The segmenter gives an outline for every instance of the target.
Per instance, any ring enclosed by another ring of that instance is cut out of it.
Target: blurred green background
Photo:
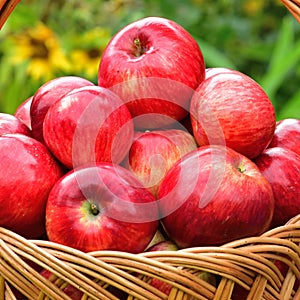
[[[216,1],[194,0],[184,1],[172,0],[91,0],[87,1],[71,0],[66,1],[58,0],[44,1],[22,0],[17,6],[0,32],[0,112],[13,113],[20,103],[32,96],[39,86],[53,78],[66,75],[75,75],[84,77],[96,83],[98,66],[104,49],[110,38],[124,26],[133,21],[146,16],[162,16],[176,21],[192,34],[201,47],[207,67],[228,67],[241,71],[255,79],[267,92],[276,109],[277,119],[291,117],[300,118],[300,38],[300,26],[279,0],[268,1],[254,0],[220,0]]]

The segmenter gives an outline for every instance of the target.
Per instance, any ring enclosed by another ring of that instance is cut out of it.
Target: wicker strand
[[[4,277],[0,275],[0,300],[5,300],[5,281]]]
[[[51,287],[48,280],[40,275],[31,267],[18,257],[19,256],[1,240],[0,239],[0,244],[1,254],[4,260],[4,261],[8,263],[5,267],[7,271],[7,276],[13,276],[11,279],[13,282],[15,277],[18,273],[24,275],[24,280],[24,285],[22,285],[24,295],[25,295],[30,299],[37,299],[39,292],[37,288],[32,289],[31,282],[35,282],[38,288],[44,291],[52,297],[58,296],[63,300],[70,300],[70,298],[55,286]],[[22,277],[16,282],[22,281],[23,279]],[[53,293],[53,289],[55,292],[57,293]]]
[[[17,299],[9,285],[6,282],[5,284],[5,300],[17,300]]]
[[[0,5],[0,31],[6,21],[17,5],[20,1],[21,0],[1,0]]]
[[[283,4],[287,7],[290,12],[299,23],[300,23],[300,1],[298,0],[290,1],[292,0],[281,0]]]
[[[130,270],[130,273],[126,272],[111,264],[102,261],[94,257],[93,253],[87,254],[78,251],[74,251],[74,249],[53,243],[42,241],[36,241],[37,244],[44,250],[51,254],[70,267],[95,277],[99,281],[104,281],[118,288],[122,289],[126,292],[131,292],[133,288],[137,292],[137,296],[141,297],[141,299],[163,299],[164,295],[155,289],[148,286],[143,286],[143,281],[139,280],[136,276],[130,274],[137,270]],[[136,256],[126,253],[122,253],[116,252],[117,261],[123,260],[124,261],[129,257],[134,257]],[[144,290],[148,287],[148,291]],[[137,288],[138,285],[141,288]],[[76,255],[73,254],[76,252]]]

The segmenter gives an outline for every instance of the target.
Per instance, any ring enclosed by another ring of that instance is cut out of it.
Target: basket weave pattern
[[[113,287],[128,293],[127,299],[142,299],[147,300],[170,299],[230,300],[235,286],[244,287],[246,294],[245,299],[285,300],[294,299],[300,299],[300,214],[283,226],[273,229],[258,237],[251,237],[235,241],[220,247],[204,247],[185,249],[177,251],[161,251],[138,254],[132,254],[114,251],[98,251],[90,253],[84,253],[71,248],[47,241],[37,240],[30,241],[4,228],[0,228],[0,299],[15,299],[11,288],[15,286],[29,299],[71,299],[61,291],[68,283],[83,291],[83,299],[118,299],[109,288]],[[149,284],[150,278],[156,278],[168,283],[173,286],[169,297]],[[32,267],[33,263],[49,270],[55,275],[52,282],[44,278]],[[211,284],[198,277],[203,271],[217,276],[218,280],[216,285]],[[282,273],[278,267],[278,261],[287,271]]]

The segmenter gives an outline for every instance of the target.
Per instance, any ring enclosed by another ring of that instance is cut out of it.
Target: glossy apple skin
[[[132,118],[128,109],[121,99],[107,89],[96,86],[88,86],[82,88],[76,89],[54,103],[49,109],[44,119],[43,130],[44,139],[47,146],[59,161],[69,169],[88,163],[104,161],[111,162],[116,164],[120,163],[128,152],[132,142],[134,131]]]
[[[0,113],[0,135],[10,133],[14,134],[15,133],[23,134],[27,136],[31,136],[31,132],[28,126],[26,125],[19,119],[13,115],[5,113]]]
[[[225,145],[246,156],[251,159],[257,157],[269,144],[273,136],[276,124],[275,112],[273,104],[258,83],[246,75],[237,71],[230,71],[228,72],[222,72],[209,77],[201,83],[192,97],[190,111],[194,136],[199,145],[218,144]]]
[[[299,155],[300,155],[300,119],[289,118],[288,119],[284,119],[280,120],[277,122],[274,134],[272,140],[267,148],[280,147],[291,150],[295,152]]]
[[[290,150],[279,147],[267,148],[260,156],[255,159],[256,164],[262,173],[272,186],[274,196],[275,204],[274,214],[271,226],[275,227],[283,225],[293,217],[300,213],[300,156]]]
[[[86,86],[93,86],[94,84],[86,79],[76,76],[63,76],[51,80],[45,83],[37,90],[33,96],[32,103],[30,109],[30,113],[32,132],[32,136],[40,142],[44,143],[43,132],[43,124],[44,118],[48,110],[51,105],[74,89]]]
[[[163,180],[158,191],[158,198],[160,210],[162,217],[162,223],[169,237],[181,248],[223,244],[230,241],[249,236],[257,236],[269,228],[273,214],[274,204],[272,189],[267,180],[263,177],[258,168],[250,159],[227,147],[219,146],[202,146],[188,154],[171,168]]]
[[[44,145],[32,138],[21,134],[7,134],[0,137],[0,150],[1,154],[0,169],[0,226],[10,229],[27,238],[36,238],[42,235],[45,231],[45,211],[47,198],[51,189],[56,182],[63,174],[59,165]]]
[[[14,114],[14,116],[18,118],[20,120],[31,130],[31,122],[30,109],[33,97],[34,96],[31,96],[21,103],[17,108]]]
[[[133,117],[137,128],[144,129],[160,128],[177,120],[183,119],[188,113],[191,95],[205,76],[205,64],[200,47],[191,35],[177,23],[168,19],[157,17],[148,17],[133,22],[122,29],[111,39],[104,52],[100,62],[98,74],[98,85],[111,89],[115,92],[126,102]],[[155,114],[144,118],[134,118],[145,114]]]
[[[132,143],[125,166],[138,177],[141,182],[152,192],[155,197],[160,183],[166,173],[173,165],[176,161],[189,152],[197,148],[197,145],[192,135],[183,130],[173,129],[167,130],[157,130],[142,132],[136,132],[133,143]]]
[[[93,166],[85,166],[69,172],[53,187],[48,199],[46,213],[46,223],[47,233],[50,241],[60,243],[86,252],[100,250],[115,250],[136,253],[143,252],[157,231],[159,218],[157,204],[152,194],[127,170],[120,166],[107,163],[100,163]],[[92,206],[96,207],[97,211],[92,211]]]
[[[242,74],[239,71],[232,69],[224,67],[210,67],[205,69],[205,79],[207,79],[215,75],[225,73],[231,73]]]

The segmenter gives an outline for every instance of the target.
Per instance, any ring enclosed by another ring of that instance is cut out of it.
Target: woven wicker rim
[[[296,280],[300,280],[300,214],[285,225],[271,230],[259,237],[251,237],[231,242],[220,247],[199,247],[174,251],[145,252],[139,255],[115,251],[98,251],[86,253],[61,245],[47,241],[37,240],[28,240],[6,229],[0,227],[0,299],[14,299],[7,282],[21,290],[30,299],[71,299],[62,292],[62,287],[69,283],[81,290],[84,294],[85,299],[103,299],[114,300],[119,299],[107,290],[107,286],[113,286],[122,290],[131,295],[127,299],[157,300],[162,299],[186,299],[181,295],[185,294],[201,300],[213,299],[218,300],[230,299],[233,288],[236,283],[249,291],[248,299],[300,299],[300,289],[295,293],[293,287]],[[150,278],[156,278],[166,282],[173,286],[169,297],[146,282]],[[31,261],[49,270],[55,275],[53,281],[49,281],[29,266],[26,260]],[[203,271],[221,276],[221,281],[216,288],[197,276]],[[281,261],[290,268],[285,278],[275,265],[273,261]]]

